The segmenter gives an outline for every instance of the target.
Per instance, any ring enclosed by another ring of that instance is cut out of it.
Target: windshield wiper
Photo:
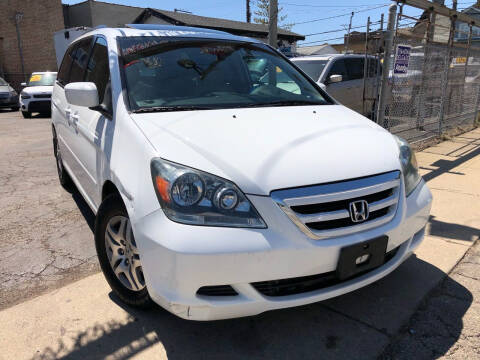
[[[265,107],[286,106],[291,106],[312,105],[323,105],[326,103],[308,101],[304,100],[278,100],[280,101],[276,101],[261,103],[257,103],[241,104],[238,106],[239,108],[246,107]]]
[[[178,105],[174,106],[165,106],[147,107],[138,109],[131,111],[134,113],[141,113],[160,112],[180,111],[199,110],[207,110],[212,109],[211,107],[191,106]]]

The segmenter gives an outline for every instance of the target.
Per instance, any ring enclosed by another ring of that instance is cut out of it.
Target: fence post
[[[448,47],[445,62],[443,77],[444,81],[443,81],[441,102],[440,106],[439,121],[439,127],[438,131],[440,136],[442,134],[443,124],[447,99],[446,100],[447,95],[447,91],[449,79],[450,68],[451,58],[455,29],[456,15],[452,15],[451,22],[448,43]]]
[[[364,66],[363,87],[363,103],[362,101],[363,109],[363,114],[366,114],[366,80],[368,75],[369,77],[368,70],[368,46],[370,26],[370,17],[368,17],[367,24],[366,34],[365,39],[365,53]]]
[[[385,39],[384,61],[383,66],[383,70],[381,80],[379,103],[377,116],[377,120],[379,124],[385,127],[385,119],[386,101],[388,89],[389,73],[391,65],[391,59],[393,39],[397,6],[396,4],[391,4],[389,8],[389,14]]]

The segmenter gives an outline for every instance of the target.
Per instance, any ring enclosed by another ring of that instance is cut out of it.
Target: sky
[[[287,16],[285,23],[294,24],[290,30],[306,36],[306,40],[297,45],[315,45],[327,42],[332,44],[343,43],[343,37],[348,27],[351,12],[353,11],[352,26],[357,31],[365,31],[368,16],[374,22],[379,21],[382,13],[385,13],[385,23],[388,16],[388,7],[392,2],[388,0],[279,0],[279,7],[283,7],[282,14]],[[141,0],[101,0],[107,2],[111,2],[124,5],[155,8],[173,11],[175,9],[187,10],[196,15],[215,17],[241,21],[246,20],[245,0]],[[475,3],[475,0],[458,0],[458,9],[465,8]],[[412,16],[419,16],[422,11],[409,7],[405,7],[405,14]],[[80,0],[61,0],[66,4],[73,4],[83,2]],[[252,13],[254,12],[256,0],[251,0]],[[446,0],[445,5],[451,8],[452,0]],[[315,34],[329,31],[324,34]],[[374,25],[374,31],[378,25]],[[252,14],[252,20],[255,15]]]

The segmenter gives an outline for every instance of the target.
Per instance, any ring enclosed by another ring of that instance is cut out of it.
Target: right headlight
[[[196,225],[234,227],[267,228],[265,223],[251,203],[236,185],[229,181],[211,174],[158,158],[152,160],[151,165],[152,178],[157,197],[165,214],[169,219],[180,223]]]
[[[418,166],[415,154],[408,143],[408,142],[401,138],[396,136],[394,136],[396,140],[399,147],[399,155],[404,177],[405,185],[405,191],[407,196],[411,194],[411,193],[416,187],[420,183],[421,177],[418,170]]]
[[[31,95],[29,95],[23,92],[21,92],[21,99],[30,99],[31,97]]]

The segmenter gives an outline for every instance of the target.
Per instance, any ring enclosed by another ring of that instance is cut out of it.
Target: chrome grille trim
[[[365,178],[321,185],[308,186],[299,188],[271,191],[271,197],[293,222],[309,237],[315,239],[322,239],[346,235],[380,226],[389,222],[394,218],[399,200],[400,188],[400,171],[395,171]],[[350,221],[350,213],[347,207],[328,211],[322,211],[306,214],[294,211],[293,207],[298,207],[312,205],[321,207],[322,204],[333,204],[340,202],[339,206],[343,206],[342,202],[369,196],[383,196],[387,191],[387,196],[368,204],[370,214],[380,211],[386,211],[384,216],[382,212],[376,218],[360,223],[352,223],[347,226],[340,226],[319,230],[312,227],[324,222],[338,220],[345,222]]]

